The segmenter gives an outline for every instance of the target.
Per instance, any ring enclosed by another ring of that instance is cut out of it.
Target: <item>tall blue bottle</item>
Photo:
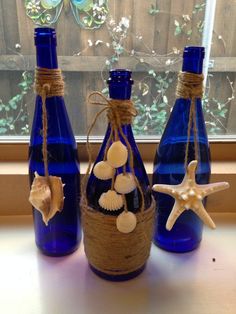
[[[49,175],[61,177],[64,184],[64,194],[65,198],[64,202],[64,206],[61,212],[57,212],[55,216],[49,221],[48,226],[44,224],[41,214],[38,210],[33,209],[33,213],[36,245],[44,254],[51,256],[61,256],[69,254],[76,250],[79,244],[81,237],[79,204],[80,198],[80,178],[79,163],[76,144],[66,109],[63,97],[55,96],[46,99],[46,103],[48,122],[47,140],[48,162]],[[41,97],[37,95],[29,149],[29,167],[30,183],[32,184],[35,170],[40,175],[44,176],[44,168],[42,152],[42,102]],[[48,28],[35,28],[35,39],[37,63],[37,67],[52,69],[58,68],[56,48],[56,33],[54,29]]]
[[[130,144],[132,149],[134,161],[134,171],[137,178],[138,179],[144,194],[145,209],[149,208],[151,204],[151,192],[149,180],[147,175],[139,152],[133,135],[131,124],[122,125],[122,129]],[[109,86],[109,95],[111,99],[125,100],[130,99],[133,81],[131,77],[132,71],[120,69],[110,71],[110,77],[107,82]],[[102,193],[108,191],[111,186],[111,180],[100,180],[95,177],[92,170],[87,185],[87,193],[88,205],[96,210],[108,215],[111,215],[112,211],[106,211],[99,205],[98,201]],[[121,281],[134,278],[142,272],[145,266],[144,264],[140,269],[125,275],[109,275],[98,270],[90,265],[91,269],[99,276],[108,280],[115,281]],[[141,208],[141,196],[138,190],[136,188],[134,191],[125,195],[126,199],[128,210],[135,213]],[[108,125],[105,136],[98,155],[94,165],[103,160],[105,149],[111,130],[110,125]],[[124,209],[123,207],[119,210],[114,212],[113,214],[118,216]],[[129,172],[131,171],[127,165],[125,169]],[[122,166],[118,171],[118,173],[122,173]],[[120,139],[125,146],[125,143],[121,137]]]
[[[153,184],[165,184],[176,185],[182,182],[185,172],[184,162],[189,116],[189,111],[191,102],[190,99],[180,99],[176,101],[161,139],[154,161]],[[191,210],[185,211],[177,220],[171,231],[167,231],[165,226],[169,215],[174,204],[174,199],[166,194],[154,192],[157,203],[157,220],[155,228],[154,243],[158,246],[168,251],[179,252],[185,252],[190,251],[198,247],[202,238],[202,234],[203,224],[199,217]],[[201,99],[197,98],[195,103],[196,109],[197,137],[199,150],[198,159],[198,166],[196,176],[196,180],[198,184],[204,184],[209,183],[210,173],[210,153],[202,108]],[[183,55],[183,62],[182,71],[201,74],[204,56],[204,47],[185,47]],[[195,159],[193,129],[191,129],[188,162]]]

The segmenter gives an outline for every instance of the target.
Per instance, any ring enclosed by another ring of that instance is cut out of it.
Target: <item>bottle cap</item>
[[[35,45],[55,45],[56,47],[57,43],[56,37],[56,33],[55,29],[51,28],[43,27],[37,27],[39,28],[35,28],[34,37],[35,41]]]

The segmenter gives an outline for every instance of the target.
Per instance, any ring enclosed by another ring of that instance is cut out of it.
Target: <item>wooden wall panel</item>
[[[130,17],[130,25],[128,37],[124,42],[124,46],[127,51],[127,57],[132,49],[145,53],[155,50],[157,54],[164,55],[176,47],[181,50],[186,45],[201,45],[201,37],[196,27],[197,22],[204,19],[204,10],[196,15],[192,13],[195,5],[203,2],[198,0],[150,0],[146,1],[140,0],[109,0],[109,9],[110,15],[118,23],[123,16]],[[112,49],[102,45],[93,46],[88,48],[88,39],[95,43],[98,40],[111,43],[112,39],[105,25],[95,31],[85,30],[76,24],[71,10],[63,8],[56,26],[58,37],[58,52],[65,73],[67,89],[66,102],[75,133],[80,135],[85,134],[87,127],[91,122],[94,115],[100,109],[90,107],[85,104],[88,93],[93,90],[101,90],[104,86],[101,74],[101,69],[106,69],[104,57],[109,56],[113,53]],[[0,96],[4,101],[10,99],[17,91],[16,85],[20,80],[20,72],[16,75],[8,72],[12,66],[16,66],[14,52],[16,43],[20,43],[22,49],[17,52],[30,57],[25,58],[26,64],[20,65],[18,70],[32,69],[35,52],[33,37],[34,24],[26,15],[23,0],[0,0]],[[217,0],[216,15],[211,58],[216,58],[216,66],[213,70],[215,78],[212,82],[211,95],[218,95],[224,100],[231,95],[226,80],[227,72],[223,74],[216,72],[223,71],[235,71],[236,43],[235,31],[236,23],[236,2],[229,0]],[[190,42],[184,35],[174,36],[175,27],[174,23],[175,19],[182,21],[182,14],[189,15],[191,20],[189,25],[193,30]],[[229,133],[236,133],[236,125],[234,115],[235,100],[231,100],[228,116],[225,122],[225,127],[229,129]],[[152,3],[161,11],[152,17],[148,12]],[[102,134],[105,126],[101,122],[95,129],[94,134]],[[33,112],[32,94],[27,100],[31,119]],[[173,102],[175,83],[168,91],[168,98]],[[130,65],[128,59],[123,59],[116,66]],[[82,51],[85,59],[76,58],[71,56]],[[140,73],[135,74],[136,80],[141,80],[145,73],[139,70]],[[177,71],[181,62],[181,57],[179,64],[169,67]],[[73,72],[71,65],[74,61],[77,69]],[[151,103],[152,99],[149,95],[145,102]],[[89,72],[83,71],[89,66],[93,67]],[[134,71],[137,63],[131,60]],[[233,81],[235,87],[235,75],[230,75]],[[137,40],[136,35],[142,36],[143,40]],[[85,56],[94,57],[93,61]],[[155,92],[154,84],[150,89]],[[225,57],[228,59],[221,59],[217,57]],[[220,34],[222,39],[217,38]],[[105,70],[105,78],[107,77]]]

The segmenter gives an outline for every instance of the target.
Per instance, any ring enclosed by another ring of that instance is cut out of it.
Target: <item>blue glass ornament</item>
[[[187,134],[191,101],[190,99],[179,98],[176,101],[165,129],[155,156],[153,178],[153,184],[161,184],[176,185],[182,182],[185,172],[185,158],[186,144],[188,140]],[[157,204],[157,220],[155,229],[154,242],[156,245],[168,251],[179,252],[186,252],[197,248],[202,238],[203,223],[193,211],[189,210],[180,215],[171,231],[166,230],[166,223],[169,215],[174,204],[174,200],[171,196],[161,193],[155,193],[154,194]],[[196,176],[196,183],[203,184],[209,183],[210,173],[210,156],[209,147],[202,108],[201,99],[197,98],[195,101],[198,151],[198,166]],[[183,57],[183,64],[182,71],[192,73],[201,74],[204,55],[204,47],[185,47]],[[190,135],[188,157],[188,163],[195,159],[193,127],[192,126]]]
[[[36,245],[44,254],[52,256],[61,256],[69,254],[76,250],[80,242],[81,237],[79,204],[80,198],[80,180],[79,163],[77,151],[77,147],[66,109],[63,97],[55,96],[46,99],[46,103],[48,123],[47,140],[48,162],[48,170],[50,175],[61,177],[64,184],[64,194],[65,198],[64,202],[64,206],[61,212],[57,212],[55,216],[49,221],[48,226],[44,224],[41,214],[38,210],[33,209],[33,213]],[[35,172],[42,176],[45,174],[42,152],[42,101],[41,97],[37,95],[29,149],[29,167],[30,183],[32,184]],[[58,67],[56,50],[56,33],[54,29],[48,28],[35,28],[35,39],[37,62],[37,66],[42,68],[55,69]]]
[[[127,124],[122,126],[122,129],[128,140],[132,150],[134,162],[134,172],[141,186],[144,196],[144,203],[145,209],[150,207],[151,203],[151,193],[149,181],[139,152],[133,135],[131,124]],[[120,70],[110,70],[110,78],[108,79],[109,89],[109,94],[111,99],[125,100],[130,99],[133,81],[131,78],[131,71],[118,69]],[[98,201],[102,193],[108,191],[111,186],[111,179],[105,180],[101,180],[94,176],[93,171],[92,171],[89,178],[86,191],[87,195],[88,205],[94,209],[99,211],[107,215],[114,215],[118,216],[124,210],[123,206],[121,209],[112,212],[104,209],[99,205]],[[121,281],[130,279],[135,277],[141,273],[145,267],[145,265],[130,273],[123,275],[111,275],[100,271],[90,265],[91,269],[98,275],[103,278],[112,281]],[[139,191],[136,189],[130,193],[125,195],[127,207],[131,212],[135,213],[141,208],[141,196]],[[111,130],[110,125],[108,125],[105,136],[98,155],[94,165],[103,160],[106,146],[110,135]],[[117,174],[122,173],[122,167],[117,169]],[[126,171],[131,172],[129,165],[126,165]],[[119,136],[120,140],[125,144],[122,138]]]

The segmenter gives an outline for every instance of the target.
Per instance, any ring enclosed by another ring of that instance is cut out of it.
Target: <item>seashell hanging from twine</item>
[[[99,161],[94,167],[93,172],[96,177],[101,180],[107,180],[112,178],[113,177],[114,169],[109,165],[107,161]]]
[[[63,208],[64,204],[64,197],[63,188],[65,185],[64,183],[63,185],[61,178],[56,176],[49,176],[50,184],[51,191],[52,195],[50,207],[50,211],[48,217],[47,216],[47,221],[48,221],[52,218],[53,218],[57,211],[61,212]]]
[[[131,173],[127,173],[123,174],[123,173],[117,176],[115,180],[114,187],[117,192],[121,194],[127,194],[133,191],[136,187],[135,179],[133,175]]]
[[[53,218],[57,211],[61,211],[63,207],[64,203],[63,185],[60,177],[52,176],[48,176],[49,182],[45,176],[40,176],[35,172],[35,177],[33,181],[31,189],[29,198],[29,202],[31,203],[34,208],[41,212],[43,221],[47,226],[50,219]]]
[[[118,168],[126,164],[128,157],[128,151],[125,145],[120,141],[115,141],[110,147],[107,152],[107,160],[110,165],[114,168]]]
[[[99,199],[99,205],[103,208],[109,211],[114,211],[119,209],[124,205],[123,201],[122,196],[118,194],[113,190],[108,190],[107,192],[103,193],[102,194]]]
[[[136,227],[137,223],[137,219],[135,214],[129,211],[124,211],[117,217],[116,221],[116,225],[119,232],[120,231],[122,233],[131,233]]]
[[[41,212],[43,217],[47,217],[49,213],[50,209],[51,195],[51,191],[47,181],[46,177],[40,176],[36,173],[35,172],[35,177],[33,181],[30,193],[29,200],[29,201],[32,205],[32,206]]]

